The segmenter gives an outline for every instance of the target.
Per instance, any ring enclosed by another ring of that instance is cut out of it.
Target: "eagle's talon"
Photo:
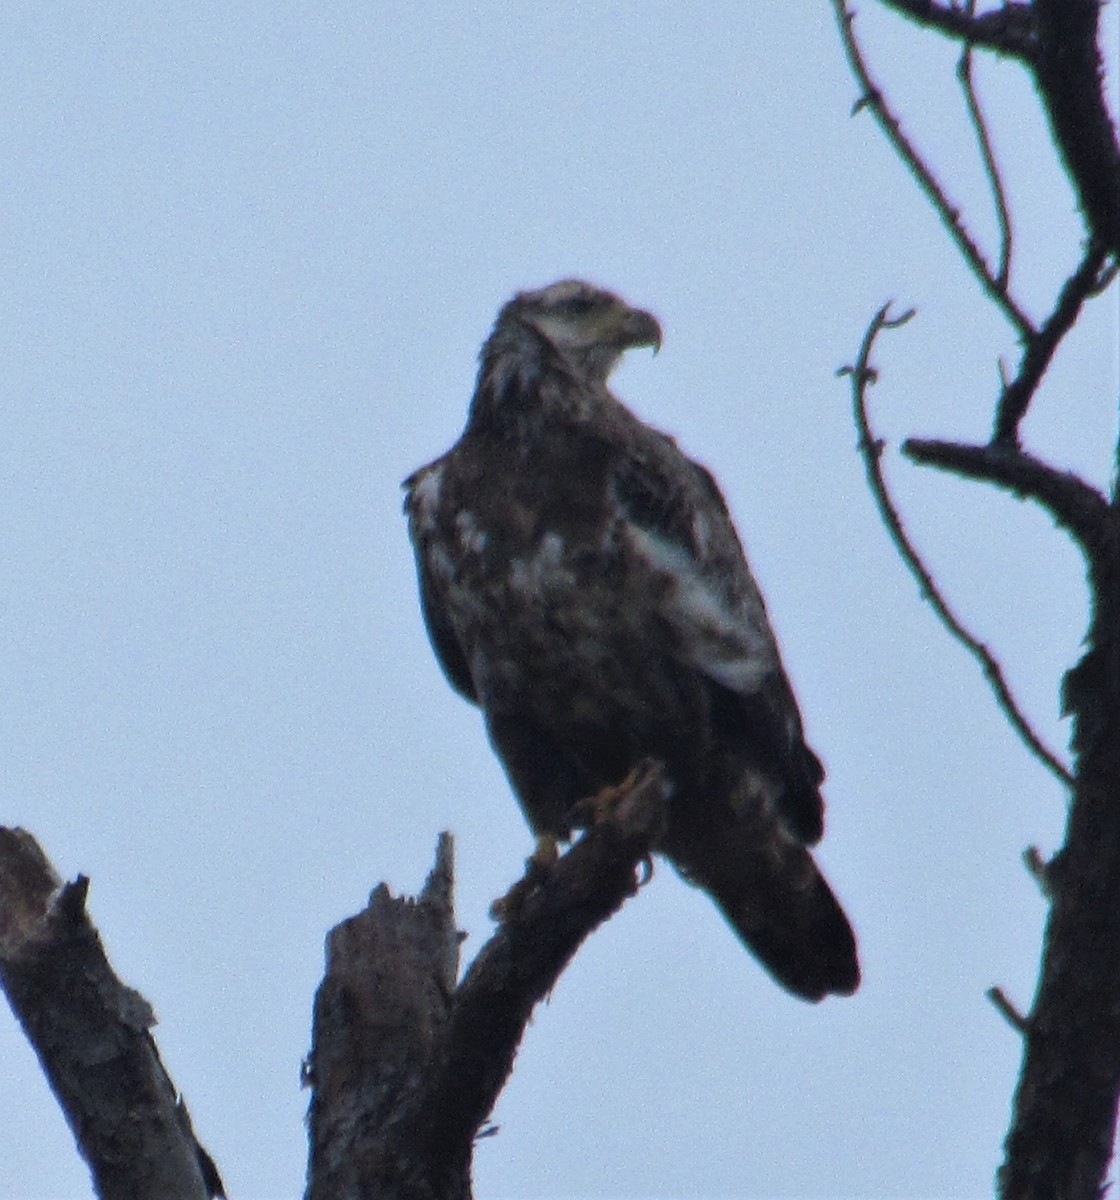
[[[559,856],[559,839],[556,835],[549,833],[537,834],[535,847],[526,862],[527,875],[547,873],[557,863]]]
[[[575,805],[573,814],[578,824],[593,826],[609,820],[619,804],[643,779],[650,766],[648,760],[643,760],[632,768],[619,783],[605,786],[593,795],[582,799]]]
[[[534,850],[526,860],[524,876],[513,884],[506,894],[492,902],[489,910],[491,918],[503,924],[515,918],[531,892],[546,879],[559,858],[559,840],[554,834],[538,834]]]

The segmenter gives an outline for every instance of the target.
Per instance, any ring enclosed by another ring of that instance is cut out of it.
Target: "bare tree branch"
[[[938,467],[964,477],[993,483],[1019,496],[1032,499],[1049,512],[1090,557],[1094,554],[1107,518],[1109,504],[1099,492],[1072,472],[1063,472],[1005,442],[976,445],[937,440],[910,438],[903,443],[902,451],[915,462]]]
[[[884,5],[922,26],[963,41],[971,45],[986,48],[997,54],[1032,63],[1038,50],[1031,3],[1003,2],[998,9],[975,15],[971,6],[963,9],[953,4],[946,6],[930,0],[881,0]]]
[[[1057,147],[1075,189],[1093,240],[1102,244],[1113,256],[1120,256],[1120,145],[1106,99],[1103,65],[1098,44],[1100,11],[1100,0],[1035,0],[1034,9],[1039,41],[1039,51],[1035,73]]]
[[[193,1135],[187,1110],[165,1070],[149,1030],[156,1021],[145,998],[116,979],[84,907],[89,882],[84,877],[63,886],[36,841],[26,831],[0,828],[0,984],[36,1053],[93,1176],[94,1185],[101,1200],[207,1200],[225,1195],[215,1166]]]
[[[1029,1015],[1022,1017],[997,987],[988,996],[1023,1036],[1024,1053],[999,1180],[1002,1200],[1100,1200],[1114,1142],[1120,1079],[1120,638],[1120,470],[1113,486],[1113,506],[1087,482],[1020,451],[1018,428],[1059,344],[1076,322],[1086,299],[1103,291],[1115,278],[1120,247],[1120,150],[1102,83],[1098,0],[1033,0],[976,16],[972,0],[946,6],[924,0],[882,0],[886,7],[965,42],[962,81],[1000,215],[1003,249],[994,278],[867,75],[845,13],[840,28],[853,69],[887,137],[911,170],[993,302],[1016,324],[1024,347],[1016,377],[1001,387],[991,444],[980,446],[910,438],[902,448],[912,460],[996,485],[1041,504],[1077,542],[1087,559],[1092,613],[1083,659],[1065,678],[1062,706],[1072,718],[1073,770],[1067,770],[1041,745],[1013,706],[1004,708],[1030,748],[1073,791],[1064,846],[1048,863],[1033,849],[1024,858],[1050,903],[1037,995]],[[985,123],[970,86],[968,48],[980,45],[1017,56],[1029,65],[1046,109],[1056,145],[1079,200],[1088,231],[1087,248],[1040,329],[1017,319],[1005,295],[1010,269],[1011,225]],[[881,446],[871,434],[861,394],[856,406],[869,480],[890,534],[937,608],[941,600],[909,544],[885,491],[878,465]],[[894,323],[883,309],[869,328],[852,380],[860,393],[875,376],[867,361],[876,333]],[[951,632],[985,662],[986,650],[954,629],[955,617],[938,610]],[[982,37],[980,23],[1001,33],[993,42]]]
[[[398,1200],[467,1200],[472,1147],[509,1073],[532,1008],[549,992],[580,943],[637,889],[636,867],[646,859],[665,822],[668,789],[659,766],[649,765],[568,853],[547,869],[533,864],[506,904],[503,922],[455,989],[455,932],[450,896],[450,845],[443,840],[432,875],[417,901],[393,899],[383,885],[374,892],[366,910],[334,929],[328,940],[328,970],[316,1000],[314,1045],[310,1058],[312,1151],[308,1200],[356,1200],[372,1195]]]
[[[959,209],[951,202],[934,174],[911,142],[871,76],[854,33],[854,16],[847,8],[846,0],[831,0],[849,64],[862,89],[862,97],[855,108],[869,108],[894,150],[910,170],[922,191],[937,214],[986,295],[992,300],[1024,339],[1034,333],[1033,323],[1000,281],[962,221]]]
[[[1027,1032],[1029,1025],[1028,1019],[1023,1016],[1006,995],[1002,988],[994,986],[987,989],[985,994],[989,1000],[1016,1032],[1023,1034]]]
[[[1116,511],[1111,511],[1096,542],[1089,569],[1093,611],[1084,658],[1067,676],[1062,693],[1073,722],[1076,786],[1063,848],[1047,867],[1045,877],[1053,899],[1045,933],[1041,975],[1026,1034],[1023,1066],[1014,1099],[1011,1126],[999,1179],[1002,1200],[1099,1200],[1114,1142],[1120,1079],[1120,824],[1117,820],[1120,772],[1120,542]]]
[[[1051,314],[1039,329],[1026,338],[1019,370],[1015,378],[1003,386],[997,405],[993,434],[994,440],[1016,442],[1020,424],[1039,385],[1061,341],[1076,322],[1086,299],[1099,293],[1106,253],[1099,243],[1090,247],[1081,263],[1063,286]]]
[[[946,629],[979,663],[1000,707],[1026,746],[1053,775],[1068,787],[1073,783],[1070,772],[1044,743],[1027,720],[1010,690],[998,661],[985,645],[966,628],[948,604],[910,539],[887,487],[880,462],[884,445],[871,428],[866,397],[867,388],[877,377],[869,361],[877,338],[883,330],[896,328],[913,318],[913,309],[891,318],[888,305],[880,309],[866,331],[855,365],[844,370],[851,375],[854,417],[859,435],[859,448],[863,458],[869,486],[884,524],[900,556],[918,583],[922,594]]]
[[[326,940],[326,972],[314,999],[313,1046],[305,1067],[305,1081],[314,1088],[308,1118],[310,1142],[307,1200],[401,1194],[395,1158],[386,1156],[384,1133],[419,1070],[429,1061],[446,1025],[457,976],[459,935],[454,922],[452,848],[449,834],[439,838],[435,864],[417,899],[395,899],[383,883],[374,890],[365,909],[332,929]],[[469,1194],[469,1179],[465,1172],[444,1194],[464,1200]]]
[[[1022,860],[1025,867],[1038,886],[1043,896],[1049,900],[1053,900],[1053,890],[1049,874],[1051,865],[1043,856],[1036,845],[1030,845],[1023,851]]]
[[[972,124],[993,199],[1000,235],[999,263],[995,275],[995,281],[1002,289],[1007,289],[1010,281],[1013,235],[1010,214],[1001,174],[996,161],[986,120],[975,89],[972,73],[972,44],[966,42],[962,50],[957,72],[964,96],[969,117]],[[970,15],[974,6],[974,0],[970,0],[968,10]]]

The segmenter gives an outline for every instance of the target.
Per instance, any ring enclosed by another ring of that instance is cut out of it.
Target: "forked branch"
[[[1032,63],[1037,55],[1038,49],[1031,4],[1010,0],[995,10],[976,15],[970,6],[963,8],[954,3],[940,4],[933,0],[882,0],[884,5],[922,26],[971,45],[985,48],[999,55]]]
[[[849,65],[861,88],[861,97],[855,108],[868,108],[897,154],[910,170],[922,191],[942,222],[962,257],[991,301],[997,305],[1022,338],[1028,338],[1035,331],[1031,319],[1013,298],[999,270],[993,270],[984,254],[964,224],[957,206],[952,203],[932,170],[917,150],[871,75],[853,30],[854,15],[848,10],[846,0],[831,0]]]
[[[1108,255],[1101,244],[1096,243],[1090,246],[1082,261],[1063,286],[1057,297],[1053,311],[1040,328],[1025,338],[1021,360],[1016,377],[1004,384],[997,404],[993,435],[995,441],[1017,442],[1020,424],[1061,342],[1077,321],[1086,300],[1100,292],[1112,278],[1110,273],[1103,273]]]
[[[456,988],[457,938],[452,908],[450,842],[444,834],[432,874],[417,900],[394,899],[383,885],[374,892],[366,909],[329,934],[327,973],[317,995],[308,1079],[315,1088],[310,1114],[312,1150],[308,1200],[356,1200],[372,1195],[401,1200],[468,1200],[472,1146],[506,1080],[532,1009],[551,989],[580,943],[638,889],[638,866],[645,861],[665,821],[668,789],[659,766],[650,764],[568,853],[547,869],[533,864],[506,900],[502,922]]]
[[[978,663],[1008,721],[1027,747],[1050,772],[1068,788],[1073,782],[1069,770],[1045,744],[1029,722],[1012,693],[998,661],[984,643],[968,630],[950,606],[912,542],[887,486],[881,463],[884,443],[872,430],[867,403],[867,389],[876,379],[876,373],[869,360],[880,332],[900,327],[914,316],[912,309],[896,317],[890,316],[890,306],[886,305],[878,311],[867,329],[854,365],[842,369],[851,379],[854,418],[859,436],[858,446],[864,462],[869,486],[886,529],[900,556],[918,583],[921,593],[951,636],[963,646]]]

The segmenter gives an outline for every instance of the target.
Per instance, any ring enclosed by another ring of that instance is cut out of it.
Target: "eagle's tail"
[[[664,849],[684,878],[708,892],[743,942],[782,986],[804,999],[817,1002],[830,993],[849,995],[857,989],[860,977],[855,938],[846,916],[806,847],[791,837],[766,804],[759,806],[752,820],[745,820],[741,807],[703,804],[675,816]]]

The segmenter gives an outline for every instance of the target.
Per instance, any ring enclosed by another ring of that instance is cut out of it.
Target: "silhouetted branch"
[[[1102,285],[1102,270],[1107,256],[1102,246],[1098,244],[1090,247],[1081,263],[1066,282],[1059,294],[1053,311],[1041,327],[1026,338],[1018,373],[1014,379],[1003,386],[997,405],[993,436],[994,440],[1017,442],[1019,426],[1040,383],[1061,341],[1076,322],[1086,299],[1100,292]]]
[[[1048,511],[1059,525],[1068,531],[1087,554],[1092,554],[1107,515],[1108,503],[1099,492],[1072,472],[1062,472],[1006,442],[976,445],[929,439],[910,438],[903,443],[902,451],[915,462],[938,467],[964,477],[993,483],[1020,497],[1030,498]]]
[[[965,42],[961,79],[999,212],[1002,246],[999,268],[993,277],[931,173],[926,169],[870,79],[843,6],[834,0],[851,67],[887,138],[911,170],[990,298],[1017,327],[1023,347],[1017,375],[1001,387],[991,444],[981,446],[910,438],[902,449],[913,460],[996,485],[1041,504],[1080,545],[1088,566],[1092,614],[1083,659],[1064,679],[1063,711],[1072,718],[1073,768],[1067,770],[1040,743],[1009,699],[1000,703],[1030,749],[1072,792],[1064,847],[1047,863],[1033,848],[1024,859],[1050,902],[1038,990],[1029,1015],[1021,1016],[998,987],[988,997],[1023,1036],[1024,1053],[999,1180],[1001,1200],[1100,1200],[1113,1147],[1120,1082],[1120,752],[1120,468],[1111,505],[1088,483],[1019,450],[1019,426],[1058,346],[1079,318],[1085,299],[1100,293],[1116,278],[1120,235],[1120,151],[1102,80],[1098,0],[1036,0],[1031,4],[1008,4],[976,17],[972,1],[945,5],[919,0],[882,0],[886,7]],[[1021,58],[1029,67],[1049,117],[1054,139],[1085,216],[1088,248],[1057,296],[1050,316],[1036,329],[1009,301],[1011,223],[987,129],[968,76],[970,47],[981,46]],[[949,630],[978,657],[998,694],[1007,695],[998,669],[983,647],[958,627],[911,547],[885,490],[878,462],[882,447],[869,428],[862,393],[875,376],[867,360],[877,332],[894,324],[883,309],[872,322],[852,376],[861,441],[873,493],[892,538]]]
[[[1028,748],[1051,773],[1068,787],[1073,783],[1069,771],[1042,741],[1028,721],[1011,692],[998,661],[983,643],[966,628],[948,604],[910,539],[887,487],[880,463],[884,444],[872,431],[866,399],[867,388],[877,378],[869,360],[877,338],[883,330],[896,328],[913,318],[913,309],[893,319],[887,305],[880,309],[866,331],[855,365],[843,370],[851,376],[854,418],[859,434],[859,448],[863,458],[869,486],[884,524],[900,556],[918,583],[922,594],[947,630],[978,662],[1009,722]],[[914,447],[914,442],[907,442],[905,448]]]
[[[87,878],[63,886],[35,839],[21,829],[0,829],[0,983],[42,1066],[92,1174],[97,1194],[104,1200],[207,1200],[225,1195],[215,1166],[193,1135],[188,1112],[166,1072],[149,1031],[156,1020],[145,998],[116,979],[85,909]]]
[[[1028,1031],[1029,1022],[1012,1003],[1001,988],[996,985],[986,990],[986,996],[993,1005],[1017,1033],[1024,1034]]]
[[[1053,899],[1053,890],[1050,877],[1051,863],[1043,857],[1037,846],[1031,845],[1024,850],[1022,860],[1028,872],[1035,881],[1044,897],[1048,899]]]
[[[1031,4],[1020,2],[1006,2],[996,10],[978,15],[952,4],[947,6],[928,0],[881,0],[885,6],[923,26],[975,46],[983,47],[1003,56],[1019,59],[1028,64],[1033,62],[1038,50]]]
[[[664,825],[668,792],[661,770],[651,764],[613,804],[608,816],[594,825],[555,865],[545,868],[532,862],[503,909],[505,916],[456,989],[454,983],[457,937],[451,905],[450,842],[444,834],[432,874],[418,900],[393,899],[382,884],[364,911],[338,926],[328,938],[328,970],[316,999],[314,1043],[308,1075],[315,1088],[310,1115],[312,1151],[308,1200],[354,1200],[371,1195],[402,1200],[466,1200],[473,1144],[511,1070],[515,1054],[534,1006],[547,994],[582,941],[638,889],[637,871]]]
[[[856,106],[856,111],[863,107],[869,108],[895,151],[910,170],[987,296],[996,304],[1023,338],[1035,332],[1033,324],[992,270],[982,252],[963,223],[958,209],[949,199],[936,177],[912,144],[869,72],[853,29],[854,15],[847,10],[846,0],[831,0],[849,64],[862,90],[862,95]]]
[[[1044,938],[1041,977],[1026,1031],[1023,1066],[1014,1098],[1005,1160],[999,1175],[1002,1200],[1099,1200],[1113,1148],[1120,1081],[1120,824],[1115,817],[1120,786],[1120,550],[1115,512],[1109,514],[1090,561],[1092,615],[1084,657],[1066,677],[1062,701],[1072,720],[1076,784],[1063,846],[1044,873],[1052,900]]]
[[[912,173],[987,296],[1015,328],[1024,347],[1015,377],[1002,383],[992,438],[1016,442],[1020,424],[1058,347],[1077,319],[1085,300],[1103,290],[1116,270],[1118,239],[1110,224],[1120,206],[1120,154],[1104,95],[1096,37],[1098,20],[1095,0],[1048,1],[1037,5],[1006,4],[996,11],[975,15],[974,2],[946,8],[925,0],[881,0],[884,5],[924,26],[958,38],[964,43],[957,71],[995,205],[1000,235],[999,263],[993,270],[933,172],[915,148],[872,77],[854,33],[853,17],[843,0],[832,0],[848,61],[863,94],[856,107],[869,107],[891,145]],[[1093,233],[1081,262],[1064,284],[1046,321],[1038,327],[1010,294],[1010,277],[1013,231],[1008,202],[985,119],[974,88],[971,73],[971,51],[976,45],[1016,55],[1030,65],[1050,116],[1055,137]]]
[[[1104,71],[1098,44],[1100,12],[1100,0],[1036,0],[1033,6],[1039,45],[1035,75],[1061,158],[1079,197],[1080,205],[1093,239],[1102,244],[1115,257],[1120,255],[1120,145],[1107,102]]]
[[[1013,243],[1013,235],[1006,193],[993,149],[985,117],[975,89],[972,73],[972,44],[966,41],[959,60],[957,72],[964,96],[969,118],[973,128],[992,195],[1000,236],[999,264],[995,274],[995,283],[1004,290],[1009,286]],[[970,0],[968,11],[971,15],[975,0]]]

